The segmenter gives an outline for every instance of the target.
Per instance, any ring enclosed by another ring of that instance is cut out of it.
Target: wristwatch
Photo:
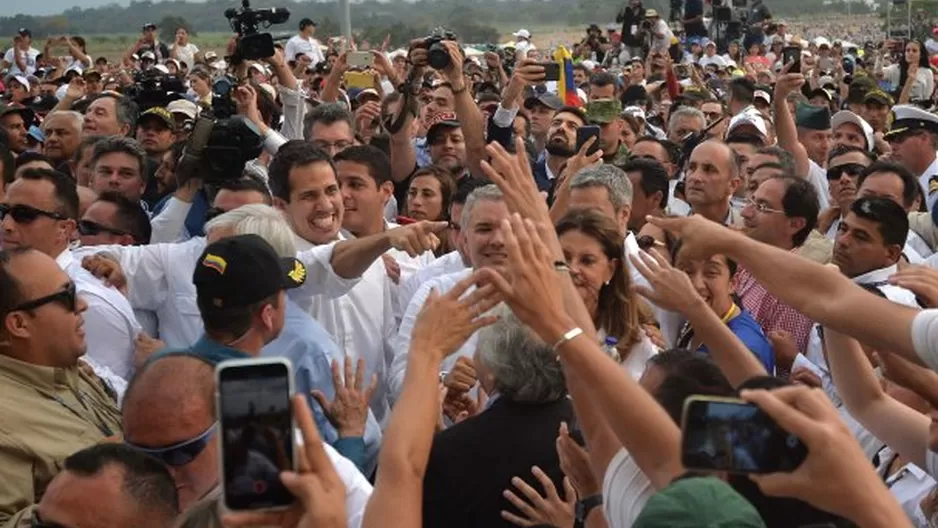
[[[583,526],[591,510],[596,507],[602,505],[603,501],[603,498],[601,494],[597,494],[577,501],[575,505],[575,518],[578,526]]]

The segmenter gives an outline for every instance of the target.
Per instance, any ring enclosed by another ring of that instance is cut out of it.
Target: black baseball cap
[[[318,24],[313,20],[307,17],[300,20],[299,25],[299,29],[301,30],[308,26],[313,25],[311,26],[318,27]]]
[[[27,37],[31,38],[32,36],[31,32],[29,29],[25,28],[19,28],[17,32],[18,35],[23,37]]]
[[[144,31],[151,30],[155,30],[157,29],[157,25],[151,22],[150,22],[143,24],[142,30]]]
[[[281,258],[261,236],[251,234],[226,238],[209,245],[200,256],[193,275],[193,280],[199,300],[219,309],[240,308],[247,307],[283,290],[299,287],[305,282],[307,273],[305,266],[295,258]]]

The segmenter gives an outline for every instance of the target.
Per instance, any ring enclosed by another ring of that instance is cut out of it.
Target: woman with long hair
[[[456,189],[455,179],[447,169],[437,166],[431,165],[417,170],[412,177],[408,188],[405,206],[405,216],[417,220],[450,221],[449,213],[451,201]],[[441,237],[442,243],[435,253],[439,256],[452,250],[448,242],[450,237]]]
[[[934,92],[934,80],[930,66],[928,54],[923,43],[918,40],[910,40],[905,44],[904,51],[898,63],[883,67],[877,73],[880,78],[890,83],[897,99],[907,84],[911,81],[911,86],[909,94],[909,101],[914,102],[928,101]]]
[[[586,306],[601,338],[612,337],[617,340],[616,349],[622,366],[636,379],[640,378],[648,359],[656,353],[656,349],[644,332],[642,322],[647,319],[649,310],[642,300],[632,291],[628,264],[624,262],[624,240],[613,220],[595,210],[573,210],[559,220],[556,229],[572,279]]]

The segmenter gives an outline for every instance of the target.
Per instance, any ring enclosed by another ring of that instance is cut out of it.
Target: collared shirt
[[[813,184],[817,192],[819,200],[819,210],[823,211],[831,206],[830,200],[829,189],[826,170],[819,165],[814,160],[809,160],[809,168],[807,178],[809,182]]]
[[[389,343],[396,327],[389,280],[383,261],[377,258],[365,271],[358,282],[341,297],[329,298],[322,296],[314,296],[300,289],[290,291],[289,295],[298,305],[320,323],[333,337],[341,354],[333,359],[343,362],[347,356],[355,365],[360,358],[365,361],[366,370],[364,380],[375,374],[378,378],[378,386],[370,403],[378,422],[384,424],[390,414],[390,408],[387,401],[386,366],[392,353]],[[323,246],[315,246],[295,235],[296,247],[308,251],[313,251]]]
[[[444,295],[458,283],[472,274],[473,270],[469,268],[458,272],[437,277],[426,282],[417,290],[407,308],[401,322],[394,345],[394,355],[388,373],[388,382],[392,403],[397,400],[403,388],[404,377],[406,371],[413,329],[418,315],[431,291],[435,289],[440,295]],[[459,357],[472,357],[476,347],[479,334],[477,330],[455,353],[449,355],[442,363],[440,371],[447,371],[451,369]]]
[[[55,259],[60,268],[67,273],[76,286],[77,292],[89,307],[83,314],[88,354],[99,364],[107,367],[123,379],[130,379],[133,372],[133,358],[135,347],[135,339],[142,329],[135,316],[131,305],[125,297],[114,288],[106,285],[82,267],[81,262],[75,258],[70,250],[66,249]]]
[[[403,318],[404,313],[419,288],[426,282],[440,276],[461,271],[467,268],[461,253],[455,250],[437,258],[427,265],[422,267],[415,272],[406,281],[402,279],[398,295],[398,302],[397,315],[399,320]]]
[[[814,323],[802,313],[783,302],[771,293],[745,268],[740,268],[737,272],[734,279],[734,290],[740,298],[743,306],[756,320],[766,333],[778,330],[788,331],[794,339],[799,353],[805,353]]]
[[[40,500],[50,482],[61,469],[64,459],[75,452],[100,442],[107,437],[122,435],[122,424],[120,412],[98,378],[78,367],[58,368],[37,366],[0,355],[0,484],[0,522],[5,522],[16,512]]]
[[[911,264],[924,264],[926,259],[934,253],[925,240],[917,233],[913,230],[909,229],[906,242],[903,249],[903,254]],[[824,236],[831,241],[835,240],[842,222],[842,217],[838,217],[832,224]]]
[[[325,58],[321,49],[319,41],[312,37],[303,37],[298,34],[289,39],[285,47],[285,56],[286,60],[291,61],[295,60],[297,54],[302,53],[308,56],[312,60],[308,68],[313,68],[320,62],[324,62]]]
[[[928,210],[931,211],[935,205],[936,200],[938,200],[938,192],[932,192],[930,188],[930,181],[933,177],[938,179],[938,153],[936,153],[936,157],[930,165],[919,177],[919,182],[923,193],[926,199]]]
[[[339,438],[338,433],[326,417],[318,403],[311,395],[311,390],[319,390],[331,401],[335,396],[331,370],[331,361],[343,356],[329,333],[315,320],[292,301],[288,299],[283,329],[278,337],[261,350],[261,357],[283,357],[289,359],[293,366],[296,393],[305,395],[318,427],[324,441],[334,445]],[[352,460],[365,474],[369,474],[374,470],[381,439],[381,430],[373,413],[369,410],[364,437],[364,460],[356,460],[352,453],[345,453],[343,449],[339,449],[342,454]]]
[[[880,463],[877,468],[877,472],[902,508],[906,515],[916,528],[930,528],[921,511],[920,504],[936,485],[936,481],[923,469],[912,463],[907,463],[891,475],[887,474],[891,465],[899,455],[887,446],[882,448],[878,454]]]
[[[155,311],[159,319],[160,337],[170,348],[185,348],[196,342],[203,333],[203,326],[196,300],[196,290],[192,280],[192,275],[199,257],[206,247],[206,240],[200,237],[178,244],[158,244],[143,246],[95,246],[87,248],[90,252],[106,252],[117,258],[127,279],[130,302],[134,308]],[[332,251],[334,246],[330,244],[299,252],[296,257],[307,267],[307,277],[303,286],[291,291],[298,295],[336,297],[346,294],[359,279],[345,279],[335,274],[331,264]]]

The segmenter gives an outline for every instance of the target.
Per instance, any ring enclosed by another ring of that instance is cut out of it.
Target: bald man
[[[218,451],[219,434],[214,401],[214,368],[204,360],[192,355],[177,354],[160,357],[145,365],[132,380],[125,395],[123,403],[125,442],[135,447],[147,449],[150,454],[166,463],[176,482],[181,510],[185,511],[203,497],[217,495],[220,481]],[[323,444],[346,488],[347,519],[349,528],[359,528],[372,487],[351,461],[338,454],[331,446]],[[178,454],[164,448],[187,442],[186,451],[192,455],[188,461],[178,459]]]
[[[735,152],[725,143],[711,140],[703,142],[695,148],[690,157],[685,175],[685,197],[691,208],[693,214],[699,214],[712,221],[728,225],[743,225],[743,220],[739,212],[730,206],[731,198],[742,183],[739,166]]]

